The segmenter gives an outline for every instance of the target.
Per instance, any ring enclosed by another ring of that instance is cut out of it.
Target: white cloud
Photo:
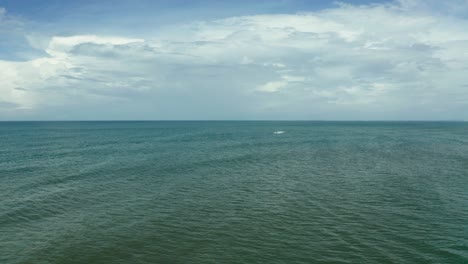
[[[178,27],[155,38],[150,37],[143,39],[118,36],[79,35],[52,37],[45,46],[43,37],[29,37],[32,44],[45,50],[48,56],[21,62],[0,61],[0,100],[8,112],[0,111],[0,118],[42,115],[47,116],[60,111],[60,118],[197,118],[241,118],[384,119],[468,119],[468,83],[465,76],[468,69],[468,20],[459,14],[468,7],[467,1],[456,0],[460,11],[455,12],[450,4],[443,7],[435,1],[400,0],[399,3],[358,6],[342,4],[334,8],[310,13],[296,14],[247,16],[200,22]],[[98,116],[89,116],[91,110],[95,110]],[[0,18],[6,16],[0,8]]]
[[[283,88],[287,86],[288,82],[284,81],[276,81],[272,82],[268,82],[258,87],[258,90],[264,92],[276,92]]]
[[[281,75],[281,80],[277,81],[268,82],[264,84],[259,86],[257,89],[258,91],[267,92],[275,92],[279,91],[279,90],[295,84],[304,82],[305,78],[302,76],[297,76],[283,75],[282,77]]]
[[[53,56],[67,55],[72,49],[79,45],[84,44],[107,45],[123,45],[133,43],[143,42],[143,39],[134,39],[119,37],[106,37],[91,35],[78,35],[80,36],[60,37],[53,37],[50,41],[46,50],[47,53]]]

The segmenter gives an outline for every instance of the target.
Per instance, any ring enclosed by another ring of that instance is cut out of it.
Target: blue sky
[[[122,33],[136,35],[145,33],[169,24],[177,24],[190,22],[196,20],[206,20],[221,19],[226,17],[265,14],[274,14],[291,13],[315,11],[336,6],[337,1],[297,0],[262,0],[254,1],[248,0],[230,1],[208,0],[142,0],[130,1],[126,0],[102,1],[83,0],[73,1],[67,1],[51,0],[47,1],[23,0],[1,0],[0,5],[7,9],[10,14],[34,22],[31,27],[35,29],[41,29],[60,34],[88,33],[92,32],[101,33]],[[358,5],[382,2],[386,1],[358,0],[349,0],[344,2]]]
[[[46,22],[56,22],[63,21],[68,15],[76,16],[76,12],[80,13],[87,12],[82,16],[99,19],[103,16],[116,18],[119,16],[140,20],[145,16],[161,15],[170,20],[171,18],[184,19],[205,19],[220,18],[224,16],[252,15],[266,13],[291,13],[309,11],[316,11],[321,9],[335,7],[337,2],[343,2],[357,5],[388,2],[390,1],[378,0],[319,1],[317,0],[260,0],[256,1],[246,0],[230,1],[208,0],[138,0],[132,1],[124,0],[102,1],[84,0],[70,1],[50,0],[46,1],[26,0],[2,0],[0,3],[4,8],[7,8],[12,15],[19,15],[31,20]],[[181,14],[188,15],[188,17],[180,17]]]
[[[468,0],[439,1],[434,0],[350,1],[315,1],[297,0],[259,1],[217,1],[213,0],[177,1],[34,1],[0,0],[0,120],[179,119],[282,119],[347,120],[468,120],[468,82],[465,77],[468,66]]]

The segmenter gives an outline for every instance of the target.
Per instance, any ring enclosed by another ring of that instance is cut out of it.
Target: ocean
[[[353,122],[183,121],[123,122],[0,122],[0,264],[19,263],[248,263],[468,263],[468,122]]]

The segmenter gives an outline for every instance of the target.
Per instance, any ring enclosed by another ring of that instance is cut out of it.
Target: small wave
[[[272,133],[276,134],[283,134],[286,132],[284,131],[276,131]]]

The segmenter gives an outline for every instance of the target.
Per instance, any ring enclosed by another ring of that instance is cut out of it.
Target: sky
[[[205,0],[68,1],[0,0],[0,120],[468,120],[468,0],[398,0],[376,1],[368,0],[328,1],[294,0],[225,1]]]

